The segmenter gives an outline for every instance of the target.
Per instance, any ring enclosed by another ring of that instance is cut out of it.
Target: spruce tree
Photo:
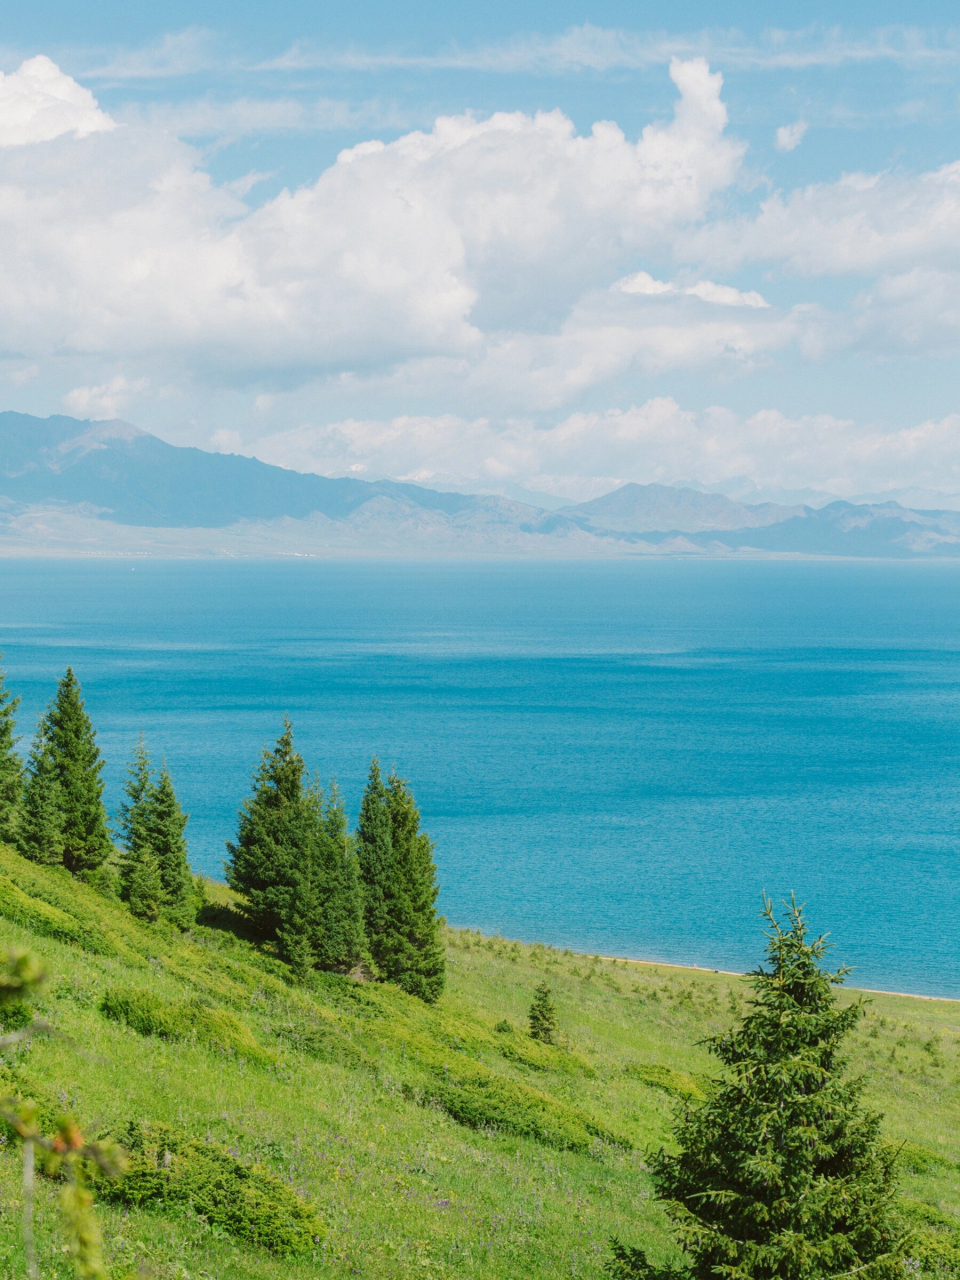
[[[164,907],[164,892],[160,868],[157,860],[149,848],[145,848],[131,870],[128,891],[128,903],[132,913],[147,923],[154,923],[159,919]]]
[[[119,861],[119,887],[121,899],[129,901],[130,885],[135,869],[149,847],[148,832],[148,813],[153,786],[150,760],[141,734],[133,753],[124,790],[127,798],[118,808],[117,821],[122,852]]]
[[[95,872],[113,851],[103,802],[102,761],[95,741],[96,735],[85,709],[79,683],[69,666],[45,717],[45,731],[60,787],[64,865],[75,875]]]
[[[302,757],[294,750],[292,726],[285,720],[283,732],[272,751],[264,750],[259,767],[254,775],[252,793],[244,803],[239,816],[237,841],[228,845],[227,884],[246,898],[245,912],[258,939],[275,942],[282,934],[289,939],[294,921],[294,894],[298,885],[313,883],[315,824],[304,785],[305,767]]]
[[[24,780],[22,762],[16,748],[15,716],[20,703],[20,698],[11,696],[6,686],[4,672],[0,668],[0,843],[15,844],[18,820],[21,806]]]
[[[375,757],[371,764],[367,785],[361,804],[357,833],[357,847],[364,902],[364,923],[369,950],[380,976],[386,980],[397,981],[413,967],[412,947],[409,941],[412,919],[411,905],[393,847],[392,828],[387,789],[383,781],[378,761]]]
[[[52,865],[63,862],[63,841],[60,786],[56,767],[47,737],[45,723],[40,720],[29,758],[26,781],[17,832],[17,848],[22,855],[36,862]]]
[[[348,971],[361,961],[366,949],[363,915],[363,903],[357,856],[348,829],[347,817],[337,786],[333,783],[325,803],[318,787],[313,794],[319,821],[318,860],[320,894],[317,906],[318,914],[314,936],[315,962],[320,969]]]
[[[536,987],[534,997],[528,1015],[529,1031],[532,1038],[548,1044],[556,1044],[559,1029],[555,1007],[551,998],[550,990],[544,980]]]
[[[445,978],[445,953],[440,934],[441,925],[436,909],[439,887],[437,883],[432,841],[420,828],[420,814],[407,782],[393,773],[389,779],[387,803],[391,822],[391,839],[400,877],[405,890],[410,912],[407,934],[409,949],[406,968],[396,979],[404,989],[428,1002],[434,1002],[442,994]]]
[[[862,1104],[863,1080],[846,1076],[841,1044],[863,1013],[860,1001],[840,1007],[835,990],[847,971],[820,968],[827,947],[823,938],[809,939],[801,909],[791,900],[784,928],[776,920],[770,902],[765,902],[768,964],[752,974],[755,997],[737,1029],[708,1043],[727,1070],[703,1105],[681,1116],[676,1127],[677,1154],[661,1151],[652,1161],[655,1189],[665,1205],[686,1258],[683,1268],[667,1272],[650,1264],[642,1251],[617,1244],[611,1275],[651,1279],[668,1274],[698,1280],[732,1277],[742,1280],[824,1280],[855,1276],[870,1280],[903,1280],[903,1240],[896,1226],[894,1155],[880,1140],[880,1117]]]
[[[163,890],[163,917],[185,928],[196,919],[196,908],[193,881],[189,866],[185,830],[188,819],[180,807],[169,772],[164,764],[158,783],[150,791],[147,812],[147,831],[149,846],[157,862]]]

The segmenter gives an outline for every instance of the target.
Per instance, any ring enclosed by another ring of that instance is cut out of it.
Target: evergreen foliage
[[[24,856],[35,862],[49,864],[62,864],[64,850],[61,809],[61,792],[56,766],[50,746],[45,723],[41,719],[31,750],[17,832],[17,847]]]
[[[315,802],[321,814],[320,824],[321,876],[318,919],[314,943],[317,967],[328,970],[349,969],[361,961],[366,950],[363,915],[363,902],[357,856],[348,829],[346,813],[335,782],[325,802],[317,789]]]
[[[161,770],[159,781],[154,783],[149,756],[141,736],[134,751],[125,788],[127,800],[118,809],[118,823],[123,850],[119,867],[120,895],[141,919],[154,920],[162,916],[184,928],[196,918],[197,906],[184,835],[187,819],[179,805],[170,776],[165,766]]]
[[[161,770],[159,782],[150,790],[146,814],[148,843],[157,864],[162,890],[162,915],[174,923],[186,928],[195,918],[197,908],[185,837],[187,819],[178,802],[170,775],[165,766]]]
[[[537,985],[528,1016],[530,1036],[534,1039],[549,1044],[556,1044],[559,1029],[555,1007],[552,1001],[549,986],[543,981]]]
[[[80,685],[69,666],[44,719],[44,733],[54,765],[60,792],[60,807],[64,865],[75,875],[96,872],[113,851],[103,802],[102,761],[95,741],[96,735],[84,707]]]
[[[368,782],[361,804],[357,833],[357,845],[364,900],[364,918],[367,940],[373,960],[381,977],[387,980],[399,982],[404,974],[414,970],[413,949],[409,940],[413,917],[411,905],[393,843],[389,795],[381,774],[378,760],[374,757],[369,771]]]
[[[283,732],[272,750],[264,749],[259,766],[254,775],[252,792],[240,811],[236,843],[228,843],[227,883],[246,898],[245,912],[257,937],[265,941],[275,941],[291,918],[290,901],[298,866],[303,859],[308,817],[304,788],[305,767],[302,757],[294,750],[292,726],[285,720]]]
[[[241,810],[236,844],[228,845],[227,883],[246,898],[245,911],[258,939],[276,942],[283,957],[301,975],[314,968],[347,970],[363,956],[364,941],[357,865],[346,831],[346,819],[336,789],[325,806],[320,786],[307,784],[304,760],[294,749],[292,729],[288,721],[273,751],[265,751],[253,781],[253,792]]]
[[[387,802],[391,826],[391,838],[399,878],[404,888],[409,911],[407,930],[408,949],[405,969],[398,976],[398,983],[407,991],[428,1002],[438,999],[443,990],[445,978],[445,954],[440,935],[440,921],[436,911],[436,902],[439,891],[433,854],[433,843],[420,828],[420,814],[407,782],[393,773],[389,779]]]
[[[611,1274],[621,1278],[681,1275],[696,1280],[732,1277],[742,1280],[815,1280],[854,1275],[873,1280],[904,1276],[904,1242],[896,1224],[894,1154],[880,1142],[880,1117],[863,1107],[861,1079],[847,1078],[841,1044],[863,1013],[859,1002],[840,1007],[834,990],[847,971],[828,972],[819,966],[827,948],[823,938],[809,940],[802,910],[791,901],[785,927],[777,922],[770,903],[765,901],[769,966],[752,974],[755,993],[750,1010],[733,1032],[711,1040],[710,1049],[729,1070],[700,1108],[686,1112],[676,1126],[677,1155],[661,1150],[652,1161],[654,1180],[686,1258],[679,1273],[651,1266],[642,1250],[617,1244]]]
[[[141,735],[135,748],[124,789],[127,799],[119,806],[117,816],[118,831],[122,852],[119,861],[119,885],[120,895],[125,901],[129,900],[131,882],[139,862],[148,848],[148,807],[153,786],[150,760]]]
[[[140,857],[132,869],[128,884],[128,902],[131,912],[140,919],[154,924],[160,917],[164,904],[164,893],[160,870],[157,860],[149,848],[145,848]]]
[[[15,716],[20,703],[20,698],[11,696],[5,684],[5,674],[0,668],[0,842],[15,844],[24,782],[22,761],[16,750]]]

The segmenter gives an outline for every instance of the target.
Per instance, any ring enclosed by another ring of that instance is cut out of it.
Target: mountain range
[[[748,503],[699,487],[628,483],[601,497],[551,510],[502,496],[442,491],[390,480],[368,481],[295,472],[247,457],[172,445],[124,421],[83,421],[64,416],[41,418],[7,411],[0,414],[0,554],[267,555],[333,555],[712,556],[836,556],[913,558],[960,555],[960,512],[949,509],[914,509],[895,502]]]

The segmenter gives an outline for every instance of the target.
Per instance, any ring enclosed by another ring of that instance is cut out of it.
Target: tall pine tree
[[[22,855],[36,862],[52,865],[63,863],[63,841],[60,786],[56,767],[46,732],[45,723],[41,718],[29,758],[23,800],[17,830],[17,848]]]
[[[96,743],[96,735],[85,709],[79,683],[69,666],[45,717],[45,732],[60,788],[61,820],[64,865],[74,874],[88,874],[98,870],[113,851],[103,802],[102,761]]]
[[[146,813],[146,832],[149,849],[157,864],[162,890],[162,916],[184,928],[195,920],[197,909],[185,835],[187,819],[178,802],[170,775],[165,765],[161,769],[159,781],[149,792]]]
[[[801,909],[792,902],[783,928],[766,901],[768,966],[753,973],[753,1006],[735,1030],[710,1042],[711,1050],[729,1070],[698,1109],[688,1111],[675,1126],[676,1155],[661,1151],[652,1161],[654,1183],[685,1254],[685,1266],[667,1271],[649,1263],[642,1251],[617,1244],[611,1274],[620,1278],[678,1276],[699,1280],[734,1277],[738,1280],[831,1280],[855,1275],[866,1280],[903,1280],[903,1239],[896,1225],[894,1154],[880,1140],[880,1117],[862,1104],[863,1080],[846,1076],[841,1044],[863,1013],[860,1002],[839,1006],[835,990],[847,971],[829,972],[820,967],[827,947],[822,938],[809,940]]]
[[[254,775],[252,792],[240,811],[236,843],[228,843],[227,879],[229,886],[246,898],[245,912],[257,936],[263,941],[276,941],[292,918],[292,897],[298,872],[311,855],[304,847],[304,831],[307,826],[304,761],[294,748],[292,725],[285,720],[282,734],[271,751],[264,749],[259,767]]]
[[[119,805],[117,816],[118,833],[122,850],[119,862],[119,884],[120,894],[124,901],[129,901],[130,886],[135,870],[149,848],[148,831],[149,807],[153,784],[150,759],[141,734],[134,751],[125,785],[126,800]]]
[[[406,781],[393,773],[389,779],[387,803],[391,826],[391,839],[399,876],[404,887],[409,908],[407,939],[409,946],[405,969],[396,979],[404,989],[429,1003],[438,999],[443,990],[445,978],[445,952],[440,935],[440,922],[436,909],[439,887],[437,883],[432,841],[420,828],[420,813]]]
[[[318,787],[315,793],[319,819],[318,848],[319,886],[318,914],[314,936],[314,947],[318,968],[330,970],[350,970],[362,959],[366,950],[366,942],[363,920],[363,905],[357,856],[349,833],[346,815],[337,787],[334,782],[325,803]]]
[[[409,937],[412,927],[412,910],[403,875],[394,849],[388,791],[383,781],[378,760],[374,757],[369,771],[368,782],[361,804],[357,832],[357,846],[364,901],[364,924],[370,952],[381,978],[399,983],[403,974],[413,971],[413,953]]]
[[[24,779],[22,762],[16,748],[15,716],[20,703],[20,698],[11,696],[6,686],[4,672],[0,668],[0,842],[10,844],[16,843],[17,828],[21,805]]]
[[[253,780],[253,791],[241,810],[236,843],[228,845],[227,882],[246,898],[245,911],[261,940],[275,942],[282,957],[301,975],[314,968],[347,971],[366,955],[357,861],[348,835],[345,815],[335,786],[326,804],[318,783],[308,783],[304,761],[294,748],[291,724],[285,720],[283,733],[272,751],[265,751]]]

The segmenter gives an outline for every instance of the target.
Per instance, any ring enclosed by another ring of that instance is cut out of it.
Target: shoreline
[[[569,948],[557,948],[554,944],[541,942],[538,944],[554,950],[570,950],[571,954],[590,959],[595,956],[601,960],[645,967],[662,967],[704,974],[716,974],[741,978],[748,976],[747,972],[726,970],[697,965],[621,956],[604,955],[599,953],[576,952]],[[929,1001],[960,1004],[960,997],[938,996],[893,990],[848,986],[847,990],[859,992],[869,995],[878,995]],[[523,946],[532,947],[535,943],[506,938],[499,934],[484,934],[482,930],[465,926],[456,926],[448,923],[447,927],[456,931],[479,932],[483,937],[500,938],[505,942],[517,941]]]

